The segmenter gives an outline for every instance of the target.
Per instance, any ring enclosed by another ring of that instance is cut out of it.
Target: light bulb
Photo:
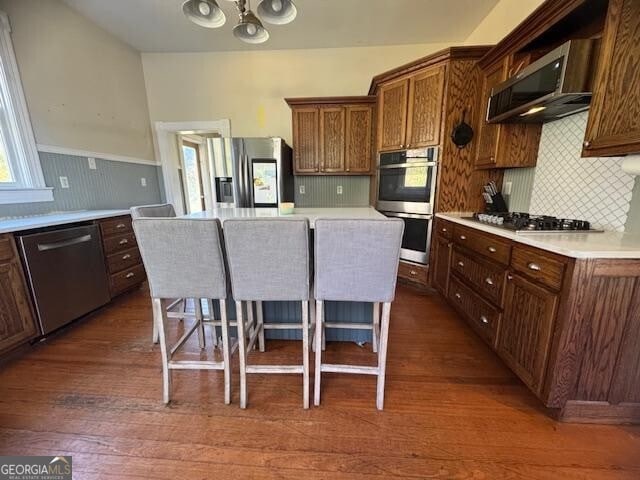
[[[208,3],[204,2],[199,2],[198,6],[198,10],[203,16],[207,16],[211,13],[211,9]]]
[[[282,0],[272,0],[272,7],[275,12],[279,12],[281,11],[283,6],[282,4]]]
[[[257,30],[257,27],[253,24],[249,23],[251,24],[247,24],[247,33],[252,36],[256,34]]]

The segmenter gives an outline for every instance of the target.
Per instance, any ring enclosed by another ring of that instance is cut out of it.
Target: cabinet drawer
[[[0,235],[0,260],[11,260],[15,258],[14,249],[14,242],[12,234],[6,234],[4,235]]]
[[[451,267],[453,271],[473,285],[477,292],[484,298],[501,307],[502,302],[506,273],[505,267],[491,262],[484,261],[476,256],[475,260],[472,253],[461,250],[457,245],[454,249]]]
[[[454,242],[478,253],[486,257],[503,264],[508,265],[510,260],[511,252],[511,246],[510,242],[500,239],[494,235],[486,234],[477,230],[458,225],[455,225],[454,232]]]
[[[109,237],[103,238],[104,252],[107,255],[117,252],[125,250],[130,249],[137,246],[135,235],[131,232],[132,233],[127,233],[116,235]]]
[[[112,254],[107,257],[107,264],[110,273],[115,273],[138,264],[141,263],[141,257],[138,248],[131,248],[133,249],[126,250]]]
[[[527,248],[519,246],[515,246],[513,250],[513,254],[511,262],[513,269],[555,290],[559,290],[562,285],[566,263],[547,254],[539,250]]]
[[[103,237],[107,237],[112,235],[124,233],[128,233],[133,231],[132,226],[132,221],[130,216],[122,216],[112,219],[104,220],[100,221],[100,227]]]
[[[454,225],[450,222],[437,217],[435,227],[435,233],[450,240],[453,236],[454,230]]]
[[[146,277],[145,271],[141,263],[132,267],[111,275],[110,278],[110,287],[112,295],[116,295],[130,288],[143,282]]]
[[[459,311],[466,319],[477,334],[490,345],[494,346],[501,316],[500,311],[496,308],[484,300],[469,288],[462,283],[455,275],[452,275],[449,286],[449,299],[455,309]]]
[[[426,286],[427,282],[428,271],[426,266],[422,265],[404,262],[400,260],[398,271],[398,276],[401,278],[416,282]]]

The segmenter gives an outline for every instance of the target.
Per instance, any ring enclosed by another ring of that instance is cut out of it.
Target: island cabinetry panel
[[[127,215],[118,217],[97,221],[101,231],[104,254],[108,272],[111,298],[138,286],[147,279],[133,230],[131,217]]]
[[[292,110],[294,169],[295,175],[371,175],[374,163],[372,155],[373,127],[375,97],[364,96],[362,97],[339,97],[293,98],[286,99]]]
[[[435,249],[431,283],[463,317],[469,325],[503,360],[506,364],[558,419],[575,422],[622,423],[640,423],[640,349],[636,346],[640,333],[640,259],[573,258],[537,248],[456,222],[453,227],[442,218],[437,218],[434,237]],[[443,253],[448,245],[451,249],[448,257]]]
[[[26,284],[25,278],[17,252],[13,236],[9,234],[0,235],[0,355],[5,353],[26,342],[36,337],[38,332]]]

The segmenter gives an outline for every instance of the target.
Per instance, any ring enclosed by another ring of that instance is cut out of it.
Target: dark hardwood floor
[[[233,405],[223,405],[223,372],[175,372],[172,405],[162,405],[159,347],[151,345],[151,310],[146,290],[135,291],[53,339],[0,368],[0,454],[73,455],[74,479],[204,479],[221,478],[335,479],[394,478],[480,479],[640,479],[640,427],[564,424],[550,420],[532,394],[464,324],[439,297],[400,286],[392,310],[385,411],[375,410],[375,377],[323,375],[322,406],[305,411],[301,407],[301,378],[297,376],[249,376],[249,409],[239,410],[237,374],[234,378]],[[369,347],[329,343],[327,353],[347,361],[373,360]],[[286,357],[296,361],[301,350],[299,342],[267,342],[267,357]],[[199,355],[193,338],[188,345],[191,355]],[[180,327],[171,321],[174,335]]]

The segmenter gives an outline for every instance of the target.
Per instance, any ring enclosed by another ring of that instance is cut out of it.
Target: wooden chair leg
[[[166,330],[167,325],[166,320],[165,305],[165,301],[157,298],[152,299],[153,308],[154,322],[157,326],[161,350],[163,383],[163,403],[168,404],[170,400],[171,382],[171,373],[169,369],[169,365],[170,353],[167,345]]]
[[[186,313],[187,303],[187,299],[185,298],[184,297],[181,301],[181,311],[183,314]],[[184,322],[184,316],[179,319],[180,322]]]
[[[373,317],[372,340],[372,349],[374,353],[377,353],[378,351],[380,320],[380,302],[373,302]]]
[[[320,309],[321,315],[321,322],[322,326],[321,333],[322,333],[321,346],[322,351],[326,351],[326,340],[325,321],[325,317],[324,302],[323,302],[321,310]]]
[[[309,408],[309,301],[302,301],[302,326],[303,360],[303,406],[305,409]]]
[[[159,341],[159,336],[156,317],[155,314],[155,307],[153,304],[154,301],[152,300],[153,319],[152,320],[152,342],[156,345]]]
[[[309,303],[310,319],[310,332],[312,332],[311,344],[312,350],[315,354],[316,348],[315,330],[316,326],[316,315],[315,300],[311,299]]]
[[[207,298],[207,307],[211,324],[211,330],[212,344],[214,349],[219,346],[218,338],[217,333],[217,327],[213,324],[216,320],[213,307],[213,301]]]
[[[202,320],[203,315],[202,312],[202,306],[200,298],[194,298],[195,312],[196,322],[198,323],[197,332],[199,346],[201,350],[205,348],[205,341],[204,326]]]
[[[316,303],[316,320],[315,341],[316,345],[315,356],[314,389],[314,405],[320,405],[321,368],[322,354],[322,347],[321,349],[324,328],[323,319],[323,302],[319,300]]]
[[[259,328],[258,341],[259,351],[264,353],[265,349],[265,340],[264,325],[264,321],[263,306],[262,301],[256,301],[257,317],[257,324],[258,322],[257,328]]]
[[[382,309],[382,322],[380,334],[380,341],[378,355],[378,371],[377,388],[376,405],[378,410],[383,410],[384,404],[385,377],[386,373],[386,362],[388,339],[389,326],[391,303],[385,302]]]
[[[246,339],[242,301],[236,301],[237,333],[238,338],[240,381],[240,408],[245,409],[247,405],[247,389],[246,366],[246,362],[247,358],[246,353]]]
[[[254,310],[253,308],[254,302],[248,301],[244,303],[246,303],[248,323],[247,337],[250,339],[253,335],[257,328],[256,319],[254,316]],[[255,343],[254,346],[255,349]]]
[[[224,400],[227,405],[231,403],[231,376],[230,353],[231,346],[229,339],[229,332],[226,305],[226,300],[222,299],[220,302],[221,322],[222,340],[222,346],[224,366]]]

